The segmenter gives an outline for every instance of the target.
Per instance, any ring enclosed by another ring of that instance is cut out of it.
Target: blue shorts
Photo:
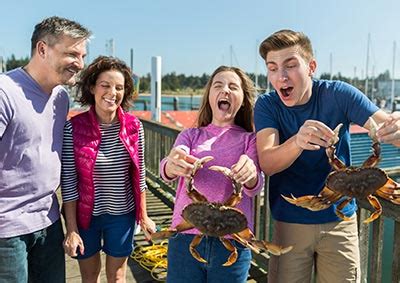
[[[134,211],[123,215],[115,215],[105,214],[98,216],[92,216],[90,227],[87,229],[79,229],[80,236],[84,244],[84,255],[81,255],[78,248],[78,254],[77,259],[85,259],[91,257],[101,250],[102,250],[108,255],[115,257],[127,257],[133,252],[133,236],[135,225],[135,220]]]

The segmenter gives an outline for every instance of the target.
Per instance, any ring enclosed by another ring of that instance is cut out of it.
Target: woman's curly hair
[[[137,96],[137,92],[134,88],[134,83],[132,77],[132,73],[129,67],[121,60],[117,58],[113,57],[103,56],[99,56],[86,68],[81,72],[80,79],[77,84],[78,87],[77,92],[78,93],[77,100],[83,106],[90,105],[94,105],[95,101],[93,93],[91,92],[91,88],[95,85],[98,78],[100,74],[107,71],[114,70],[121,72],[124,77],[124,96],[120,106],[127,111],[131,107],[133,102]]]

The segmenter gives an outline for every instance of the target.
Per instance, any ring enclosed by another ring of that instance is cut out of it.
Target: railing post
[[[156,57],[152,57],[151,62],[152,62],[151,69],[152,70],[151,77],[151,102],[152,120],[160,122],[161,120],[161,57],[159,56],[154,56]]]
[[[264,235],[264,240],[269,241],[271,241],[270,233],[271,229],[271,218],[270,214],[269,197],[269,177],[265,175],[264,195],[263,198],[263,211],[265,216]]]
[[[369,240],[369,227],[362,222],[369,217],[367,216],[370,212],[364,209],[360,208],[358,211],[359,236],[360,258],[361,278],[361,282],[363,283],[367,283],[368,273],[368,262],[369,250],[368,252],[369,244],[368,246]]]
[[[179,111],[179,98],[176,96],[174,96],[173,101],[173,105],[174,111]]]
[[[396,221],[394,223],[394,235],[393,240],[394,238],[393,249],[393,254],[392,273],[392,282],[395,283],[400,283],[400,222]]]
[[[372,231],[372,244],[370,258],[370,265],[369,278],[371,283],[377,283],[381,282],[382,272],[382,261],[383,239],[383,228],[384,218],[385,217],[381,216],[373,222]]]

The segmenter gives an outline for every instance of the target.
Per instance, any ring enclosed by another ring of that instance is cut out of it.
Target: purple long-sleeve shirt
[[[254,221],[252,197],[259,193],[263,187],[264,181],[264,177],[259,167],[258,163],[256,147],[256,138],[255,133],[246,132],[244,129],[236,125],[221,127],[210,124],[206,127],[186,129],[179,134],[174,144],[174,147],[179,147],[195,157],[200,158],[213,155],[214,159],[204,165],[197,173],[194,178],[194,185],[198,191],[206,197],[211,202],[224,202],[231,196],[233,189],[231,181],[222,174],[208,169],[211,165],[217,165],[231,168],[231,166],[238,162],[240,156],[245,154],[253,160],[257,167],[258,181],[255,187],[251,189],[244,188],[244,192],[242,200],[237,206],[246,215],[248,222],[248,227],[253,230]],[[193,202],[187,195],[184,178],[179,177],[172,222],[172,227],[176,227],[182,220],[181,214],[184,207]],[[162,178],[167,181],[171,181],[165,174],[166,157],[160,163]],[[197,234],[200,232],[196,229],[192,229],[184,232],[190,234]]]
[[[31,78],[21,67],[0,76],[0,238],[7,238],[31,233],[40,230],[49,226],[60,218],[59,207],[56,191],[60,183],[62,143],[63,139],[63,130],[68,111],[68,96],[66,91],[62,86],[58,86],[53,89],[51,94],[45,93],[38,83]]]

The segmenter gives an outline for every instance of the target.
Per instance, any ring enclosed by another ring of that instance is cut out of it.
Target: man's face
[[[46,54],[45,58],[48,68],[46,68],[47,76],[50,82],[55,85],[75,85],[77,73],[83,69],[84,65],[84,58],[86,55],[86,39],[75,39],[67,36],[63,36],[52,46],[46,45]]]
[[[302,57],[298,46],[294,46],[280,50],[268,52],[266,59],[266,64],[268,72],[268,78],[274,88],[277,92],[281,100],[286,106],[290,107],[298,105],[302,105],[308,102],[311,96],[312,86],[312,76],[316,68],[316,63],[313,58],[309,63]]]

